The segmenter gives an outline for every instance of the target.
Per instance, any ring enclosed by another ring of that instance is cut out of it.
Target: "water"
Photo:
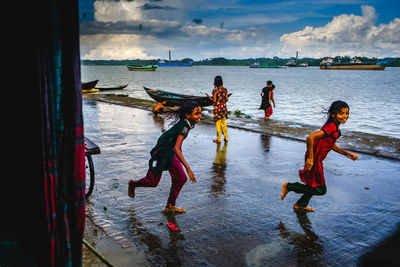
[[[264,112],[257,109],[261,103],[260,92],[265,85],[267,80],[272,80],[276,86],[274,98],[277,106],[271,118],[291,125],[298,123],[319,127],[323,124],[326,119],[321,112],[336,100],[346,101],[350,106],[350,119],[342,128],[348,130],[398,138],[400,134],[400,68],[387,68],[383,71],[321,70],[315,67],[278,69],[252,69],[248,67],[195,66],[190,68],[159,68],[154,72],[131,72],[124,66],[82,66],[82,81],[89,81],[99,79],[98,86],[111,86],[129,84],[122,92],[136,98],[152,99],[143,91],[143,86],[180,93],[198,95],[211,94],[214,77],[219,74],[223,77],[224,85],[232,95],[228,104],[228,109],[232,111],[239,110],[255,118],[261,118]]]
[[[297,171],[302,167],[305,148],[304,143],[231,128],[228,129],[229,144],[216,145],[210,141],[215,138],[215,127],[207,125],[198,125],[190,132],[183,145],[183,154],[196,176],[197,184],[186,183],[177,200],[177,206],[185,208],[188,213],[177,215],[164,215],[161,211],[165,206],[170,186],[170,175],[165,171],[157,188],[137,188],[135,200],[127,196],[128,179],[144,177],[148,167],[149,152],[164,128],[168,127],[168,122],[154,119],[150,111],[99,102],[84,100],[83,109],[84,113],[85,135],[100,146],[101,154],[93,156],[96,173],[95,189],[87,204],[87,215],[129,253],[144,253],[151,266],[355,266],[359,257],[398,227],[400,215],[400,162],[360,154],[359,161],[351,161],[341,155],[332,152],[324,162],[324,167],[328,191],[325,196],[312,198],[310,205],[316,209],[315,213],[295,213],[291,207],[300,196],[290,192],[284,201],[280,200],[281,185],[283,181],[298,181]],[[179,226],[181,232],[170,232],[165,224],[171,220]],[[138,251],[130,251],[132,242]]]

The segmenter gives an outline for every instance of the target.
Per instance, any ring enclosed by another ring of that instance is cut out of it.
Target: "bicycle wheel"
[[[86,198],[87,198],[92,194],[94,186],[95,180],[95,175],[93,161],[91,155],[86,155],[85,161],[86,173]],[[88,182],[87,178],[90,177],[90,180],[88,184],[87,180]]]

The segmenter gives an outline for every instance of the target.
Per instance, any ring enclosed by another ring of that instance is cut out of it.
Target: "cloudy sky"
[[[172,59],[190,58],[196,60],[219,57],[232,58],[280,57],[287,58],[294,56],[299,50],[299,57],[318,57],[343,55],[377,57],[400,57],[400,0],[394,0],[182,0],[122,0],[118,1],[102,0],[79,0],[80,18],[80,42],[82,59],[168,59],[168,50],[172,50]]]

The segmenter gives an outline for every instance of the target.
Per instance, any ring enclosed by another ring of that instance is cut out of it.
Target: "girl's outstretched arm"
[[[190,181],[193,181],[191,182],[196,183],[196,180],[194,174],[190,168],[190,167],[183,156],[183,154],[181,148],[184,138],[184,136],[182,135],[178,135],[175,145],[173,150],[177,157],[184,166],[185,167],[189,177]]]
[[[315,140],[323,137],[325,134],[322,130],[318,130],[320,131],[315,132],[307,137],[307,150],[308,156],[305,163],[304,168],[307,170],[311,170],[314,164],[314,152],[313,148]]]
[[[355,160],[359,159],[358,158],[358,155],[356,153],[352,153],[345,150],[336,145],[334,145],[333,150],[338,153],[343,155],[350,159]]]

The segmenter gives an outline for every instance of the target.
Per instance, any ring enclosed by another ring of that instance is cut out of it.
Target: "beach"
[[[302,168],[305,150],[305,137],[311,133],[309,128],[298,124],[290,127],[272,119],[268,121],[230,116],[228,123],[229,143],[217,145],[211,142],[215,136],[215,126],[206,111],[201,124],[192,129],[183,145],[183,152],[197,179],[197,184],[186,183],[177,199],[177,206],[185,208],[188,213],[176,215],[166,215],[161,212],[167,200],[170,184],[170,175],[165,171],[158,188],[137,188],[135,200],[127,196],[127,184],[130,179],[138,179],[144,176],[148,167],[149,153],[163,131],[169,127],[169,122],[154,118],[150,110],[153,101],[137,100],[126,96],[93,94],[84,97],[83,105],[85,134],[101,148],[101,154],[93,156],[96,174],[95,190],[87,202],[87,219],[91,225],[103,233],[99,239],[109,245],[99,247],[102,253],[112,259],[131,258],[130,262],[120,261],[115,266],[268,266],[311,265],[315,266],[356,265],[360,257],[398,228],[400,211],[400,182],[398,178],[400,167],[398,141],[389,137],[375,136],[371,137],[384,139],[383,146],[376,148],[353,133],[339,139],[337,145],[359,152],[359,160],[352,161],[334,152],[330,153],[324,163],[328,191],[325,196],[312,198],[310,205],[317,210],[313,213],[293,212],[293,204],[300,196],[290,192],[284,201],[280,200],[281,185],[283,181],[298,182],[298,170]],[[169,220],[175,222],[179,226],[180,232],[171,232],[166,225]],[[96,236],[90,230],[87,237],[96,245]]]

